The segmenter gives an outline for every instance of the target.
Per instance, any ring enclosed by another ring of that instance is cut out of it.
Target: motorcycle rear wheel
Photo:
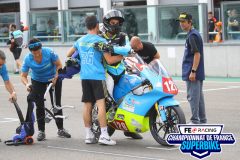
[[[97,104],[95,104],[92,111],[92,127],[91,129],[95,136],[95,138],[99,139],[99,138],[101,134],[101,130],[99,122],[97,118],[98,116],[98,109],[96,105]],[[109,136],[112,136],[114,134],[115,130],[115,129],[108,125],[107,128],[107,129]]]
[[[182,110],[179,106],[173,106],[165,108],[167,120],[166,122],[162,123],[159,120],[160,117],[159,116],[154,108],[150,111],[149,120],[149,125],[151,133],[154,139],[160,144],[166,146],[173,146],[171,145],[170,145],[166,142],[167,136],[170,133],[177,133],[179,132],[177,126],[177,124],[186,124],[186,121],[185,116]]]

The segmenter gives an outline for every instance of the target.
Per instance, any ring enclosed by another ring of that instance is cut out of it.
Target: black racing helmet
[[[104,15],[103,19],[104,29],[109,32],[115,33],[119,33],[121,31],[121,27],[124,21],[124,17],[122,13],[121,12],[121,11],[113,9],[109,11]],[[110,25],[110,23],[109,23],[111,19],[114,19],[112,18],[120,20],[119,21],[119,25]]]

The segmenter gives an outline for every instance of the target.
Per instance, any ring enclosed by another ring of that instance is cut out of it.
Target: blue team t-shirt
[[[8,72],[7,71],[6,64],[5,65],[4,63],[0,69],[0,74],[3,80],[4,81],[8,81],[9,79]]]
[[[56,65],[53,63],[55,62],[59,59],[58,55],[53,52],[54,51],[49,48],[43,47],[42,50],[42,59],[41,63],[38,63],[35,61],[32,53],[29,53],[25,56],[22,67],[22,72],[28,72],[30,68],[31,70],[31,78],[36,81],[43,82],[47,82],[55,76],[56,72]]]
[[[87,34],[75,42],[74,46],[73,47],[78,50],[81,61],[81,66],[80,77],[81,79],[100,80],[105,80],[105,72],[103,64],[103,53],[93,48],[93,44],[97,42],[102,42],[107,43],[107,41],[103,38],[97,35],[93,34]]]

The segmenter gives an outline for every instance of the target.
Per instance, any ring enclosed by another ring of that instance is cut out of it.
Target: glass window
[[[71,42],[75,41],[80,37],[86,34],[87,32],[85,25],[85,17],[89,15],[95,15],[100,18],[101,12],[100,8],[96,8],[96,9],[91,8],[89,9],[76,10],[56,11],[52,11],[48,12],[44,11],[34,12],[30,12],[30,38],[37,38],[44,42],[54,43],[57,42]]]
[[[66,42],[70,42],[75,41],[82,36],[86,34],[87,34],[87,30],[85,24],[85,20],[86,16],[92,15],[96,15],[99,17],[100,17],[98,13],[99,9],[86,9],[88,10],[83,10],[69,11],[65,11],[64,14],[64,26],[67,26],[65,27],[64,28],[64,34],[66,38]]]
[[[15,23],[16,15],[14,14],[0,14],[0,43],[6,43],[9,38],[9,25],[13,23],[14,25]]]
[[[193,27],[198,30],[199,30],[199,15],[198,6],[159,6],[158,9],[158,20],[159,40],[162,41],[174,41],[185,40],[186,36],[187,33],[182,31],[179,24],[176,20],[181,12],[186,12],[191,14],[193,18]]]
[[[61,12],[55,11],[57,12],[45,12],[41,11],[43,12],[31,12],[30,15],[30,38],[37,38],[44,42],[61,42],[62,40],[62,34],[61,30],[62,24],[60,20],[62,15]]]
[[[223,3],[223,13],[222,11],[223,17],[223,22],[224,28],[225,40],[236,41],[236,40],[240,40],[240,3],[238,2],[236,2],[228,4],[229,3]]]
[[[146,7],[144,8],[134,8],[118,9],[121,10],[124,16],[125,20],[124,25],[123,23],[122,31],[128,35],[130,39],[132,36],[138,36],[143,40],[148,40],[149,36],[148,31],[148,20],[147,13],[147,9]]]

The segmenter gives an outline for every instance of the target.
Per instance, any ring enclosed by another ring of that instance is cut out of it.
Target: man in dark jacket
[[[203,123],[207,123],[207,121],[205,111],[205,106],[203,93],[202,89],[203,85],[203,80],[205,80],[204,65],[203,43],[202,39],[198,31],[192,27],[192,16],[185,12],[181,13],[178,19],[180,23],[182,30],[188,32],[186,41],[185,46],[185,50],[182,65],[182,77],[183,81],[186,81],[187,89],[187,98],[190,104],[192,113],[191,121],[190,123],[196,124]]]

